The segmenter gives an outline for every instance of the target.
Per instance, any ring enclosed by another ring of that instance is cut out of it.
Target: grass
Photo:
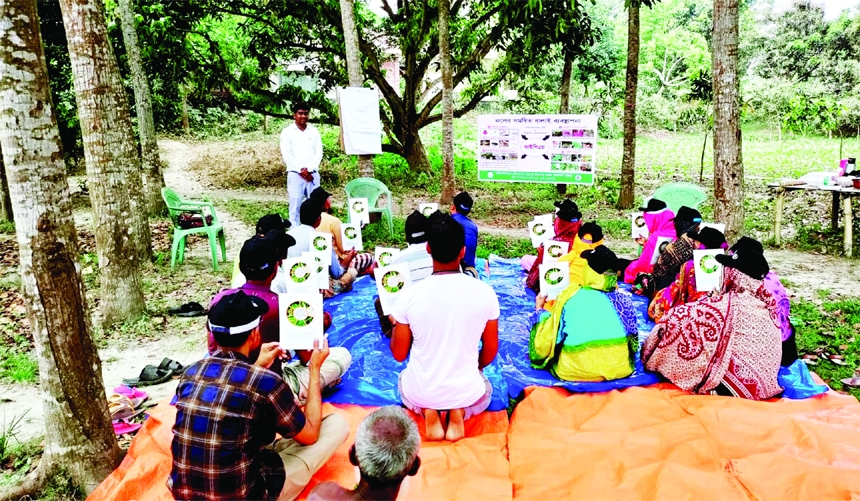
[[[11,221],[2,221],[0,224],[0,234],[15,234],[15,223]]]
[[[38,363],[32,353],[27,348],[28,344],[13,347],[5,346],[0,346],[0,382],[35,383],[38,378]]]
[[[826,290],[818,291],[818,296],[824,300],[820,303],[801,299],[792,302],[792,320],[795,325],[798,350],[800,354],[809,353],[821,347],[830,353],[842,355],[847,365],[841,367],[826,360],[820,360],[816,366],[810,368],[836,390],[843,390],[860,399],[860,389],[844,387],[840,380],[851,376],[860,363],[860,308],[860,298],[854,298],[831,300],[830,292]]]

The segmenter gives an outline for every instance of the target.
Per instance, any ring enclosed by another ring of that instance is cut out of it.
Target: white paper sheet
[[[391,314],[395,303],[405,289],[411,286],[411,281],[408,263],[401,263],[396,265],[381,267],[377,268],[374,273],[383,314],[387,315]]]
[[[401,250],[396,248],[382,247],[376,247],[374,257],[379,266],[390,266],[394,259]]]
[[[370,223],[368,203],[368,198],[352,198],[348,200],[349,214],[349,223],[356,224],[362,226]]]
[[[321,259],[325,266],[329,266],[331,264],[332,256],[332,236],[330,233],[322,232],[313,232],[311,235],[311,247],[310,251]]]
[[[722,284],[723,269],[723,265],[718,262],[714,256],[723,254],[725,252],[721,249],[715,249],[711,250],[693,250],[694,269],[697,291],[706,292],[721,288]]]
[[[353,249],[357,251],[363,251],[363,243],[361,229],[359,225],[352,223],[342,224],[341,227],[343,250],[346,251]]]
[[[632,238],[635,240],[640,237],[646,238],[650,235],[645,221],[643,212],[636,212],[631,215]]]
[[[667,245],[673,241],[674,239],[670,237],[658,237],[651,258],[650,264],[654,265],[657,261]]]
[[[279,342],[282,349],[289,350],[308,350],[313,349],[313,342],[317,339],[321,340],[324,334],[323,321],[323,301],[322,296],[318,291],[313,293],[292,293],[278,294],[279,308],[280,338]]]
[[[291,293],[319,293],[316,262],[310,253],[304,253],[308,255],[300,257],[287,259],[283,261],[283,267],[286,277],[286,292]]]
[[[544,221],[551,226],[552,226],[554,219],[554,213],[549,213],[547,214],[543,214],[535,216],[534,216],[533,220],[538,221]]]
[[[324,264],[319,255],[312,252],[303,252],[301,256],[312,260],[315,264],[315,268],[314,272],[316,277],[318,289],[329,289],[329,273],[328,266]]]
[[[418,211],[426,217],[428,217],[439,209],[439,203],[419,203]]]
[[[545,263],[539,265],[540,292],[547,295],[547,299],[556,299],[561,292],[569,286],[570,282],[569,267],[569,263],[564,262],[562,263]]]
[[[555,236],[553,227],[551,223],[547,223],[545,219],[540,219],[536,220],[533,220],[528,223],[528,227],[529,233],[533,247],[537,248],[547,240],[552,238]]]
[[[356,87],[338,88],[338,92],[344,147],[345,153],[358,155],[365,154],[382,154],[381,143],[383,131],[380,120],[379,101],[379,95],[376,89]]]
[[[563,242],[552,240],[545,241],[544,257],[543,262],[548,263],[556,263],[561,257],[570,252],[570,242]]]

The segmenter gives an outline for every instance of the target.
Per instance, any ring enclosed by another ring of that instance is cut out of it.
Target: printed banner
[[[594,183],[596,170],[597,115],[479,115],[478,120],[478,179],[483,181],[554,183],[590,185]]]
[[[301,294],[292,293],[278,294],[280,341],[281,348],[287,350],[308,350],[313,349],[313,340],[318,339],[322,340],[324,332],[323,325],[323,304],[322,295],[317,291],[313,293]]]
[[[343,249],[345,251],[352,249],[359,251],[363,251],[363,243],[361,230],[359,225],[352,223],[342,224],[341,229]]]
[[[387,315],[391,314],[394,304],[403,291],[411,285],[411,281],[408,262],[395,265],[382,267],[376,269],[374,273],[383,314]]]

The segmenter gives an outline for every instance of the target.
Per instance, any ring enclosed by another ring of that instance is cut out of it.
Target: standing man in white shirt
[[[293,105],[294,123],[284,128],[280,137],[280,144],[282,156],[287,169],[287,189],[289,208],[289,219],[294,226],[299,224],[299,210],[302,203],[320,183],[319,168],[323,153],[321,138],[317,128],[308,123],[310,106],[306,103],[299,102]]]

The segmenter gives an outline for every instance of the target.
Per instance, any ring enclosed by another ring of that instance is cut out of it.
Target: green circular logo
[[[354,201],[352,204],[352,210],[357,213],[361,213],[364,212],[365,208],[363,203],[359,201]]]
[[[699,262],[700,267],[706,274],[710,274],[715,272],[718,268],[718,264],[713,255],[707,254],[702,256]]]
[[[390,293],[396,293],[403,289],[405,281],[402,275],[399,271],[393,270],[384,274],[381,280],[382,285],[385,290]]]
[[[634,222],[634,223],[637,228],[641,228],[646,226],[646,222],[643,216],[639,215],[640,216],[637,216]]]
[[[664,253],[664,252],[667,247],[671,242],[665,241],[661,243],[658,249],[658,250],[660,254]]]
[[[323,271],[323,267],[322,260],[319,256],[314,256],[315,261],[317,265],[317,273],[322,273]]]
[[[293,325],[299,327],[309,326],[314,319],[314,310],[307,302],[301,301],[295,301],[288,306],[286,312],[288,321]]]
[[[383,266],[388,266],[393,256],[393,253],[389,251],[384,251],[379,254],[378,263]]]
[[[328,240],[324,237],[322,236],[318,236],[314,238],[313,243],[314,248],[318,251],[323,251],[327,249],[326,240]]]
[[[354,239],[358,236],[356,228],[352,226],[348,226],[344,231],[345,236],[349,239]]]
[[[556,268],[550,268],[544,275],[544,279],[548,285],[557,285],[563,281],[563,273],[560,269]]]
[[[546,233],[546,229],[544,224],[542,223],[536,223],[533,227],[533,233],[536,235],[540,236]]]
[[[422,212],[425,217],[429,217],[433,212],[433,210],[432,206],[425,206],[422,211]]]
[[[310,276],[310,271],[304,263],[299,262],[294,264],[289,271],[289,277],[296,283],[302,283],[307,280]]]
[[[556,258],[561,257],[563,253],[561,246],[557,244],[552,244],[548,247],[547,251],[550,256]]]

